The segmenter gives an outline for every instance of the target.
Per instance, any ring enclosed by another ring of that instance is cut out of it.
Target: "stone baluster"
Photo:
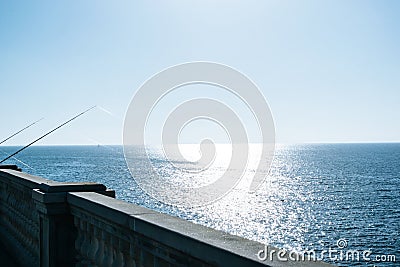
[[[91,237],[92,243],[91,241],[91,246],[88,257],[93,262],[97,261],[96,260],[96,255],[99,248],[99,242],[98,237],[99,231],[97,227],[95,225],[91,224]]]
[[[91,257],[90,257],[93,246],[93,241],[92,226],[91,224],[87,219],[86,224],[86,229],[87,243],[85,247],[85,252],[84,254],[86,258],[90,261],[91,261]]]
[[[113,249],[111,243],[111,237],[109,233],[105,231],[103,231],[104,237],[103,236],[104,242],[104,256],[103,261],[101,266],[107,267],[111,267],[112,266],[113,258]]]
[[[122,246],[122,242],[123,242],[121,238],[115,235],[112,238],[112,242],[114,250],[115,256],[115,258],[112,267],[120,267],[124,266],[124,260]]]
[[[84,220],[82,220],[82,228],[80,229],[83,237],[83,241],[81,245],[80,252],[83,258],[83,259],[87,260],[87,255],[89,243],[89,237],[87,231],[87,222]]]
[[[80,266],[82,261],[83,261],[82,252],[82,246],[84,237],[82,232],[83,224],[82,220],[78,217],[75,216],[74,219],[74,224],[77,230],[77,235],[75,241],[75,245],[76,257],[77,265]]]
[[[105,235],[104,230],[100,229],[98,229],[98,231],[97,235],[100,237],[99,244],[95,257],[96,258],[95,261],[97,265],[101,266],[102,263],[104,258],[104,249],[105,251],[104,237]]]
[[[131,233],[129,236],[129,242],[126,242],[125,244],[127,251],[128,252],[124,253],[125,257],[125,262],[127,267],[136,267],[135,254],[135,239],[133,235]]]

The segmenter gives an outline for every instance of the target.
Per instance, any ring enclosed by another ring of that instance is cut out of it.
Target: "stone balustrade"
[[[39,218],[32,197],[32,189],[37,188],[39,183],[47,181],[41,178],[33,179],[27,179],[23,173],[17,173],[20,175],[19,179],[14,179],[14,176],[6,172],[2,172],[0,186],[0,233],[2,242],[12,247],[13,253],[19,257],[22,262],[26,263],[26,266],[39,266]]]
[[[287,261],[277,260],[276,256],[265,261],[258,261],[257,252],[265,246],[259,243],[218,231],[116,199],[113,191],[107,190],[104,185],[93,183],[60,183],[33,176],[14,170],[0,170],[0,241],[16,259],[21,266],[108,266],[112,267],[125,266],[231,266],[271,266],[275,267],[286,266],[330,266],[326,263],[311,261]]]

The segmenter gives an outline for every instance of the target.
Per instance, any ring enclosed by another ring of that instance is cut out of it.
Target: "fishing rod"
[[[1,163],[9,159],[17,154],[30,146],[48,135],[60,128],[72,121],[86,113],[96,107],[97,106],[93,106],[88,109],[82,112],[65,122],[38,138],[22,148],[10,155],[1,161],[0,162]]]
[[[22,132],[35,124],[44,119],[45,118],[42,118],[32,123],[18,131],[13,134],[0,142],[0,144],[2,144],[8,140]]]

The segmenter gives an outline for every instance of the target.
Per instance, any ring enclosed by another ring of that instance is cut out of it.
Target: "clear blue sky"
[[[25,144],[68,118],[92,105],[99,105],[112,113],[96,110],[45,139],[39,144],[120,144],[122,139],[122,124],[125,111],[134,92],[150,76],[169,66],[190,61],[212,61],[229,65],[245,73],[257,83],[268,100],[274,115],[278,142],[329,142],[400,141],[400,1],[352,1],[252,1],[216,0],[183,1],[0,1],[0,77],[1,117],[0,140],[42,116],[46,119],[6,144]]]

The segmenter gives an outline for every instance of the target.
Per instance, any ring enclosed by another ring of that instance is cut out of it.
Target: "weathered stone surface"
[[[124,264],[115,266],[152,266],[156,263],[162,263],[167,266],[271,266],[275,267],[300,266],[330,266],[324,262],[302,261],[278,261],[275,255],[272,261],[258,261],[257,252],[265,248],[263,244],[202,226],[174,217],[121,201],[90,192],[67,193],[67,199],[77,227],[80,242],[76,243],[76,249],[81,252],[78,257],[80,261],[96,265],[102,262],[121,260]],[[87,253],[87,250],[94,250],[98,252]],[[97,257],[84,257],[91,254]],[[115,251],[107,254],[103,251]],[[117,252],[122,254],[117,257]]]
[[[263,244],[218,231],[109,197],[115,195],[115,191],[107,190],[104,185],[92,183],[59,183],[13,170],[0,170],[0,242],[9,249],[20,266],[158,266],[247,266],[268,266],[277,267],[300,266],[330,266],[326,263],[310,261],[280,261],[275,258],[262,262],[257,259],[258,251],[265,248]]]
[[[14,256],[19,265],[24,266],[71,266],[74,251],[73,247],[74,237],[73,219],[69,212],[66,200],[66,192],[91,191],[112,195],[113,191],[108,192],[103,184],[87,183],[61,183],[48,180],[10,169],[0,170],[0,241]]]
[[[9,169],[18,171],[22,171],[21,170],[17,165],[6,165],[0,164],[0,169]]]

